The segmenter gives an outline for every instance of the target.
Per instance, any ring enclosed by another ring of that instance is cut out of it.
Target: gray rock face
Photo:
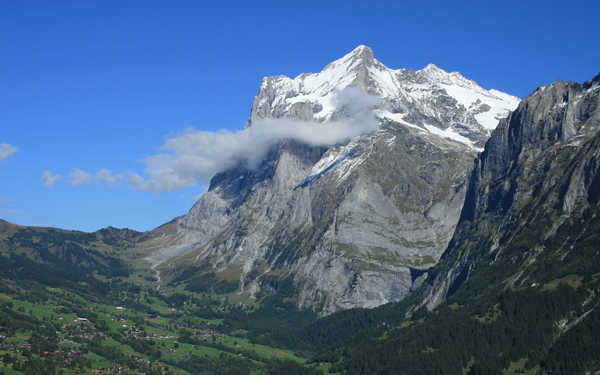
[[[192,266],[210,270],[222,278],[239,283],[239,292],[255,296],[260,292],[277,293],[285,279],[294,283],[297,305],[326,314],[353,307],[373,307],[403,298],[416,286],[410,270],[428,268],[436,263],[449,242],[459,217],[466,190],[465,179],[479,146],[488,136],[491,119],[501,116],[519,100],[503,93],[485,90],[456,73],[447,73],[431,65],[419,72],[389,69],[375,59],[370,48],[362,46],[315,74],[304,74],[294,79],[281,76],[265,78],[255,99],[247,127],[264,120],[282,119],[320,123],[360,118],[366,111],[377,123],[376,130],[342,143],[328,146],[313,146],[292,140],[280,140],[256,169],[242,166],[214,175],[209,189],[187,214],[177,219],[140,246],[153,251],[150,260],[167,283]]]
[[[543,239],[552,236],[564,220],[578,215],[592,204],[597,204],[600,188],[600,74],[595,79],[582,85],[576,83],[559,81],[551,85],[539,88],[522,102],[517,109],[505,120],[501,121],[475,162],[459,224],[452,240],[439,266],[439,271],[426,292],[424,302],[431,308],[437,306],[445,297],[459,286],[483,262],[492,262],[501,255],[502,246],[510,242],[529,222],[538,221],[545,217],[548,223],[539,239],[540,246],[534,251],[543,252]],[[526,282],[526,270],[522,269],[519,278],[521,283]]]

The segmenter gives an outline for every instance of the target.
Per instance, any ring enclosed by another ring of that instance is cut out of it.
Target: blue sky
[[[167,138],[175,137],[191,129],[211,131],[222,129],[237,130],[243,127],[263,76],[283,74],[290,76],[317,71],[362,43],[373,48],[376,58],[391,68],[421,69],[431,62],[448,71],[458,71],[486,88],[495,88],[523,98],[535,88],[558,79],[580,81],[590,79],[600,71],[600,32],[596,21],[600,8],[596,1],[503,1],[491,5],[486,2],[387,2],[383,1],[221,2],[207,6],[198,1],[155,2],[151,1],[88,2],[74,1],[4,2],[0,7],[0,198],[0,218],[20,224],[50,226],[91,231],[110,225],[146,231],[186,212],[206,186],[201,183],[168,191],[156,191],[126,182],[132,172],[144,177],[145,158],[159,153]],[[51,180],[60,174],[51,187],[44,185],[43,175],[47,170]],[[76,168],[89,174],[73,175]]]

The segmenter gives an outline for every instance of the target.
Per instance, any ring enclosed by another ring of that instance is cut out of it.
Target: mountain
[[[258,119],[287,117],[303,120],[329,121],[344,115],[344,111],[339,108],[341,91],[348,87],[355,87],[382,100],[377,116],[384,119],[394,120],[408,126],[415,125],[425,131],[464,143],[481,147],[501,119],[517,106],[519,99],[496,90],[486,90],[456,72],[448,73],[431,64],[419,71],[390,69],[374,58],[372,50],[362,44],[344,57],[329,64],[318,74],[302,74],[294,79],[282,76],[264,78],[253,105],[249,124]]]
[[[256,166],[244,162],[213,177],[208,190],[186,214],[145,235],[134,251],[146,255],[162,286],[178,286],[197,291],[214,291],[213,285],[218,282],[221,293],[235,292],[254,298],[277,295],[324,314],[355,307],[374,307],[388,302],[401,300],[423,281],[422,271],[436,264],[451,238],[460,214],[467,186],[465,182],[473,160],[499,119],[517,106],[519,99],[494,90],[486,90],[457,73],[447,73],[431,64],[419,71],[389,69],[374,58],[369,47],[360,46],[347,55],[329,64],[319,73],[301,75],[293,79],[283,76],[265,78],[254,101],[247,127],[311,125],[326,132],[330,126],[358,127],[363,130],[350,139],[329,144],[314,144],[292,137],[279,140]]]
[[[0,219],[0,276],[14,281],[34,281],[51,286],[61,286],[90,291],[102,291],[106,288],[105,281],[109,279],[117,280],[127,278],[132,271],[118,250],[133,245],[133,239],[141,234],[132,230],[107,228],[94,233],[88,233],[50,228],[18,226]]]
[[[375,374],[582,374],[600,373],[600,157],[600,74],[584,84],[559,81],[538,89],[522,101],[484,89],[454,73],[446,73],[432,66],[416,72],[389,69],[374,59],[369,48],[362,46],[315,74],[264,79],[245,129],[277,130],[281,135],[261,160],[240,160],[239,165],[214,175],[208,190],[187,214],[146,233],[109,227],[93,233],[20,226],[0,221],[0,373],[39,374],[126,369],[148,373]],[[518,106],[488,135],[485,119],[500,117],[513,105]]]
[[[600,74],[584,84],[560,81],[538,89],[520,103],[517,109],[494,130],[483,151],[476,159],[469,181],[465,201],[455,233],[439,263],[428,272],[427,281],[402,303],[369,311],[370,320],[357,313],[353,316],[339,315],[345,322],[328,321],[327,331],[339,333],[338,326],[355,324],[358,316],[370,328],[342,342],[334,349],[317,356],[314,360],[335,363],[334,371],[346,374],[397,374],[399,369],[411,374],[590,374],[599,372],[600,327],[600,157]],[[397,319],[406,312],[406,320]]]
[[[511,284],[522,285],[541,282],[533,277],[541,255],[552,241],[562,242],[557,255],[562,260],[568,260],[569,256],[580,257],[573,249],[577,249],[578,233],[583,234],[594,221],[584,221],[565,233],[560,231],[587,216],[595,217],[600,190],[599,154],[600,128],[600,75],[584,84],[560,81],[538,89],[523,101],[507,119],[502,120],[475,163],[460,220],[453,238],[444,256],[445,270],[437,277],[428,300],[429,307],[434,306],[460,286],[479,265],[496,262],[498,258],[508,256],[507,252],[519,250],[512,272]],[[516,246],[518,238],[531,244],[530,248]]]

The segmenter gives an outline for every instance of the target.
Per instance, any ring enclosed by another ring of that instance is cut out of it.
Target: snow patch
[[[388,146],[391,147],[394,145],[396,138],[396,136],[392,136],[392,137],[386,140],[385,141]]]
[[[379,110],[381,111],[376,111],[376,116],[381,119],[386,118],[395,122],[399,123],[408,127],[414,128],[421,131],[425,130],[421,127],[410,123],[404,120],[404,115],[399,113],[392,113],[388,111],[383,111]]]
[[[600,82],[596,82],[589,88],[585,91],[585,94],[587,94],[589,93],[597,90],[600,89]]]
[[[479,152],[483,149],[478,148],[473,145],[472,141],[465,137],[459,134],[450,128],[444,129],[440,129],[434,126],[430,125],[425,125],[425,127],[430,133],[438,136],[443,138],[450,139],[457,142],[467,145],[472,148]]]
[[[489,91],[483,89],[470,80],[467,86],[464,80],[456,80],[450,84],[444,83],[441,85],[448,94],[467,109],[486,105],[490,108],[475,115],[476,120],[485,128],[491,131],[496,128],[500,119],[505,117],[518,106],[520,100],[516,97],[503,93],[493,89]]]
[[[362,164],[366,159],[368,155],[363,154],[358,157],[352,158],[348,158],[344,159],[342,163],[336,168],[337,176],[338,176],[337,181],[338,184],[342,182],[349,177],[351,173],[354,169]]]
[[[317,162],[313,167],[310,172],[309,177],[314,176],[320,174],[324,171],[329,168],[334,164],[341,158],[347,154],[345,147],[338,150],[332,150],[327,152],[322,159]]]
[[[440,129],[432,125],[424,125],[425,129],[419,126],[410,123],[404,120],[402,114],[395,113],[391,113],[387,111],[378,111],[376,115],[380,118],[386,118],[391,120],[395,122],[420,131],[429,133],[446,139],[450,139],[457,142],[467,145],[477,151],[481,153],[482,149],[474,146],[473,142],[468,138],[461,135],[452,128]],[[395,136],[391,141],[395,140]]]

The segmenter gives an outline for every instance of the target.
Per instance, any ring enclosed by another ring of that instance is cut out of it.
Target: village
[[[103,311],[96,315],[95,323],[86,317],[80,316],[70,319],[65,316],[58,316],[42,325],[33,333],[22,330],[10,332],[0,330],[0,356],[3,363],[17,370],[26,368],[29,361],[34,357],[51,362],[66,373],[80,374],[91,373],[99,375],[137,373],[141,370],[151,370],[158,374],[168,373],[168,367],[157,361],[158,358],[173,356],[181,349],[176,332],[183,332],[185,336],[208,343],[217,343],[224,338],[223,334],[211,327],[191,328],[182,323],[170,319],[163,328],[142,318],[128,314],[125,307],[117,306],[113,312]],[[118,351],[117,347],[124,343],[136,348],[136,352],[147,354],[140,342],[147,342],[151,348],[157,348],[149,355],[125,355]],[[94,360],[100,353],[104,358],[113,356],[113,360],[101,360],[94,364]],[[85,367],[94,367],[92,372],[82,372]],[[176,311],[171,308],[170,312]]]
[[[302,357],[291,351],[256,341],[250,331],[241,326],[232,325],[228,317],[234,309],[237,314],[246,314],[246,307],[236,301],[234,306],[208,296],[195,296],[186,294],[160,295],[152,291],[124,290],[109,298],[84,298],[79,294],[60,288],[34,289],[35,293],[15,286],[10,293],[0,293],[0,375],[75,375],[108,374],[185,375],[200,373],[215,373],[218,369],[235,368],[237,372],[247,374],[251,368],[261,372],[274,361],[284,360],[303,361]]]

